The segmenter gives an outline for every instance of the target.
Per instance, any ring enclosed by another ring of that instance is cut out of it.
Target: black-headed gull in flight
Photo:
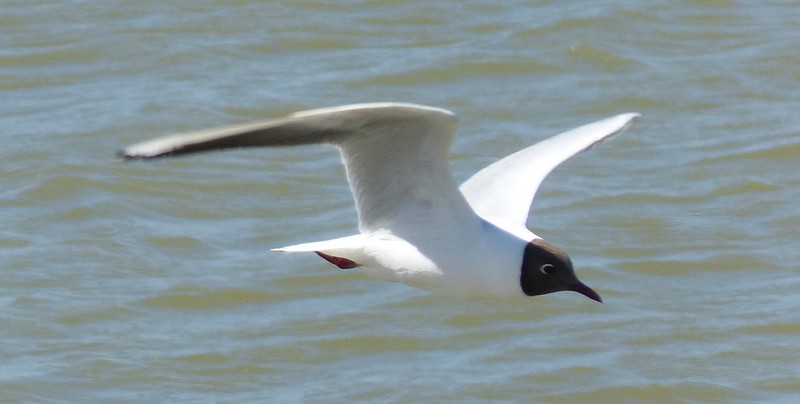
[[[441,294],[468,297],[505,298],[540,295],[560,291],[575,291],[601,303],[600,295],[577,279],[568,255],[530,231],[526,223],[531,204],[539,185],[554,168],[572,156],[625,129],[639,115],[635,113],[622,114],[580,127],[545,140],[493,163],[480,171],[458,187],[451,174],[448,154],[457,129],[457,118],[452,112],[434,107],[400,103],[372,103],[318,109],[296,113],[285,118],[207,130],[155,139],[125,148],[119,154],[128,159],[151,158],[229,148],[330,143],[340,150],[358,213],[360,234],[329,240],[294,245],[275,249],[284,252],[313,252],[342,269],[359,268],[368,275],[384,280],[400,282]]]

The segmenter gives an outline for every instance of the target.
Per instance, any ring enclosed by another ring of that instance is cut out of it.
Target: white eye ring
[[[539,268],[542,273],[546,275],[548,275],[552,273],[552,272],[555,268],[553,265],[548,263],[549,264],[544,264]]]

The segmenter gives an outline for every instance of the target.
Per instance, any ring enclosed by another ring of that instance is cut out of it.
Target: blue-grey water
[[[0,402],[476,402],[791,402],[800,396],[800,247],[800,6],[794,1],[751,2],[716,0],[661,2],[442,1],[438,2],[362,1],[4,1],[0,10]],[[572,292],[509,302],[457,300],[339,270],[314,256],[271,253],[273,247],[352,234],[356,229],[356,214],[336,150],[324,146],[243,150],[152,162],[124,162],[113,155],[120,147],[159,135],[276,117],[302,109],[370,101],[406,101],[445,107],[460,115],[461,128],[452,152],[454,174],[460,182],[496,159],[572,127],[621,112],[640,111],[644,117],[626,133],[569,161],[548,177],[535,201],[529,224],[539,234],[569,252],[582,279],[605,297],[602,306]]]

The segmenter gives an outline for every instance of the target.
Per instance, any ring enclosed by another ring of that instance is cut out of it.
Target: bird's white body
[[[274,249],[285,252],[314,252],[342,268],[358,267],[368,275],[384,280],[400,282],[437,293],[456,296],[510,298],[559,290],[575,290],[599,301],[599,296],[571,275],[564,286],[536,286],[536,271],[548,272],[550,262],[566,265],[570,274],[572,270],[568,257],[526,229],[526,221],[533,198],[541,182],[561,162],[627,127],[638,114],[624,114],[571,130],[513,154],[485,168],[458,187],[450,172],[448,153],[456,132],[457,120],[451,112],[439,108],[399,103],[377,103],[352,105],[301,112],[282,119],[166,137],[126,148],[121,154],[128,158],[146,158],[233,147],[297,145],[323,142],[332,144],[340,150],[358,211],[360,234],[331,240],[300,244]]]
[[[445,227],[423,228],[421,232],[424,236],[398,236],[385,229],[337,239],[296,245],[274,249],[283,252],[321,252],[330,256],[346,258],[359,264],[359,268],[366,274],[381,280],[399,282],[440,294],[461,297],[507,298],[525,296],[519,286],[519,269],[522,263],[523,251],[527,242],[479,218],[471,224],[465,224],[455,229]]]

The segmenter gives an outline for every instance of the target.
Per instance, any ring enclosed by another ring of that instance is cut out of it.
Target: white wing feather
[[[502,228],[515,234],[529,234],[526,224],[531,205],[538,188],[547,175],[561,163],[576,154],[623,130],[630,125],[639,114],[635,113],[627,113],[582,126],[552,137],[506,157],[484,168],[462,184],[460,189],[472,208],[483,218]]]
[[[351,105],[300,112],[286,118],[208,130],[160,138],[125,148],[119,154],[126,158],[150,158],[237,147],[282,146],[315,143],[330,143],[340,148],[351,188],[355,198],[362,232],[390,229],[394,234],[441,228],[467,221],[478,222],[477,218],[458,189],[450,171],[449,150],[456,132],[457,122],[455,115],[444,109],[401,103],[376,103]]]
[[[282,146],[316,143],[331,143],[340,149],[359,215],[359,228],[365,233],[387,229],[400,236],[424,232],[445,234],[450,226],[465,226],[476,221],[475,213],[503,229],[524,237],[530,234],[525,225],[534,196],[544,178],[563,161],[627,127],[639,114],[623,114],[577,128],[545,140],[502,159],[475,174],[458,189],[450,173],[449,152],[457,127],[457,119],[450,111],[421,105],[397,103],[375,103],[351,105],[300,112],[286,118],[200,131],[155,139],[125,148],[119,154],[126,158],[151,158],[238,147]]]

